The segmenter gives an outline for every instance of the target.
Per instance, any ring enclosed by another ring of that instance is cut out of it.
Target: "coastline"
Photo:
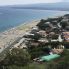
[[[24,23],[14,28],[12,28],[8,30],[1,33],[0,34],[0,52],[1,52],[11,44],[19,38],[21,38],[26,32],[30,31],[30,29],[38,24],[39,20],[35,20],[30,22]]]
[[[26,22],[20,25],[5,31],[1,33],[0,34],[0,52],[1,52],[10,45],[15,42],[18,38],[22,38],[23,36],[24,34],[25,36],[25,33],[30,31],[32,28],[33,27],[37,25],[40,21],[40,19],[36,20],[35,20],[28,22]],[[55,16],[44,18],[42,19],[52,18],[56,17],[60,17],[60,14],[59,16]]]

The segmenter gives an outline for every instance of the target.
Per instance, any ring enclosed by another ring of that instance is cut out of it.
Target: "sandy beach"
[[[35,24],[36,26],[39,21],[31,21],[33,22],[25,23],[17,27],[11,29],[4,32],[0,33],[0,49],[1,47],[0,51],[1,50],[5,48],[7,48],[7,46],[11,44],[16,40],[21,37],[27,32],[31,30],[31,28],[35,26]]]

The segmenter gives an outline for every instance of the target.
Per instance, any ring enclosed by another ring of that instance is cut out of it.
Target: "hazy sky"
[[[0,0],[0,5],[7,5],[20,4],[27,4],[40,3],[51,3],[58,2],[62,2],[69,1],[69,0]]]

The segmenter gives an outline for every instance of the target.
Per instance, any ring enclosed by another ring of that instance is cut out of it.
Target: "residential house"
[[[43,43],[48,43],[49,42],[46,38],[42,38],[38,40],[38,42]]]
[[[40,32],[36,32],[39,34],[43,37],[46,37],[47,35],[46,31],[42,30],[38,31]]]
[[[65,41],[68,42],[69,42],[69,32],[63,32],[62,34]]]
[[[58,42],[58,39],[59,35],[54,33],[55,32],[51,32],[51,34],[50,32],[47,38],[49,41],[54,42]]]
[[[38,47],[40,43],[38,42],[30,42],[30,47],[33,46],[34,47]]]

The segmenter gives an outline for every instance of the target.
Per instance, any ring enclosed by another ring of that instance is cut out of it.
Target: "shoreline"
[[[14,42],[19,38],[22,38],[25,34],[25,33],[30,31],[32,28],[33,27],[37,25],[40,21],[40,19],[36,20],[33,20],[29,22],[26,22],[20,25],[5,31],[1,33],[0,34],[0,53],[2,51]],[[60,17],[60,15],[56,16],[55,14],[54,16],[43,18],[41,19],[46,19],[56,17]]]
[[[5,30],[1,31],[0,30],[0,34],[4,32],[8,31],[12,29],[14,29],[21,25],[25,24],[29,24],[27,23],[38,20],[50,18],[58,16],[62,16],[66,14],[69,14],[67,13],[63,13],[61,14],[55,14],[50,16],[39,18],[30,20],[29,22],[27,21],[26,21],[22,23],[21,21],[20,25],[17,25],[13,27],[11,27]],[[51,11],[53,11],[52,9]]]
[[[38,24],[39,20],[33,20],[33,21],[25,23],[22,24],[18,26],[5,31],[1,33],[0,34],[0,53],[6,48],[14,42],[19,38],[23,37],[23,36],[26,32],[30,31],[30,29]]]
[[[23,23],[19,25],[9,29],[2,32],[0,32],[0,35],[10,31],[12,30],[19,29],[19,27],[21,27],[22,25],[22,27],[27,25],[32,24],[32,22],[39,22],[41,20],[39,19],[37,20],[33,20],[28,22],[28,21]],[[34,25],[35,24],[33,24],[33,25]]]

